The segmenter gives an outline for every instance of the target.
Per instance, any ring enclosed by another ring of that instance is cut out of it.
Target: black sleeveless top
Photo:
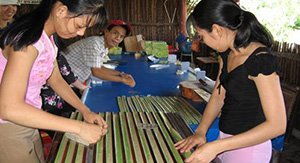
[[[265,47],[261,47],[257,49],[247,58],[245,62],[229,72],[227,70],[227,60],[229,52],[226,52],[220,55],[223,61],[223,66],[222,71],[220,77],[220,81],[219,90],[220,92],[220,84],[225,88],[226,92],[223,106],[221,110],[221,115],[219,125],[220,130],[225,133],[229,134],[234,135],[244,132],[256,126],[265,121],[265,117],[262,108],[259,96],[258,91],[254,82],[248,78],[249,75],[254,77],[261,73],[261,74],[268,75],[272,74],[273,72],[277,72],[278,67],[276,61],[276,57],[272,55],[269,49]]]

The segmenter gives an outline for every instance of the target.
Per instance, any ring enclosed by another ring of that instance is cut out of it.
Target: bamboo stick
[[[104,140],[107,138],[105,138],[106,136],[101,139],[101,140],[97,142],[96,147],[96,154],[97,152],[96,157],[96,163],[106,162],[104,160],[104,147],[105,149],[104,144]],[[103,117],[104,117],[104,120],[106,120],[105,118],[106,116],[102,113],[103,114],[99,114]]]
[[[150,145],[154,155],[154,159],[156,159],[155,163],[156,162],[165,162],[163,158],[162,154],[159,149],[160,149],[159,145],[157,143],[151,130],[144,128],[146,129],[144,129]],[[145,115],[146,114],[140,114],[140,119],[141,117],[142,124],[147,125],[145,124],[149,124],[148,120]]]
[[[152,131],[154,134],[159,145],[163,155],[166,161],[170,163],[174,162],[174,161],[169,151],[165,141],[164,142],[164,138],[158,127],[153,129],[152,130]],[[150,125],[151,124],[156,124],[156,120],[155,122],[153,115],[150,113],[146,113],[147,117],[148,117]]]
[[[137,112],[136,106],[135,108],[133,101],[132,100],[132,98],[128,97],[127,97],[128,108],[130,108],[128,110],[132,112]]]
[[[141,143],[140,143],[137,135],[137,131],[136,126],[133,121],[132,114],[133,113],[127,112],[125,113],[127,118],[128,124],[128,126],[129,130],[132,143],[135,156],[136,160],[136,162],[139,162],[137,163],[143,162],[143,157],[141,151],[142,151],[141,148]]]
[[[145,157],[147,163],[154,163],[153,156],[152,156],[150,147],[147,140],[146,135],[143,129],[139,129],[139,128],[137,129],[141,144],[143,151],[143,153]],[[133,115],[134,121],[136,125],[141,124],[142,124],[142,122],[140,118],[140,117],[142,113],[134,112]]]
[[[161,127],[162,132],[166,135],[166,140],[168,145],[170,149],[174,155],[176,162],[183,162],[179,153],[175,148],[174,143],[182,139],[182,138],[178,132],[172,128],[169,122],[163,114],[164,113],[161,112],[157,113],[153,113],[154,117],[155,117],[156,121]],[[184,156],[182,157],[186,158],[190,155],[189,153],[186,153],[182,155]],[[170,135],[174,138],[174,141],[172,141],[172,137],[171,139]],[[167,134],[168,132],[169,134]]]
[[[112,163],[114,162],[113,153],[113,136],[112,119],[112,114],[110,113],[106,113],[106,122],[108,126],[108,130],[106,136],[105,135],[106,140],[105,145],[105,162],[108,163]]]
[[[121,137],[122,137],[121,134],[119,118],[119,114],[115,113],[113,115],[113,123],[114,137],[114,141],[115,157],[116,160],[114,161],[117,163],[123,163],[124,159],[123,154],[123,149]]]
[[[120,122],[122,134],[123,143],[124,145],[125,159],[126,159],[128,163],[132,163],[136,161],[133,158],[133,146],[131,142],[129,141],[131,140],[130,138],[128,126],[126,115],[128,113],[122,112],[118,113],[120,114]]]

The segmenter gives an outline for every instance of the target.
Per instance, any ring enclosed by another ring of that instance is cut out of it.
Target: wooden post
[[[125,21],[124,18],[123,14],[124,15],[123,7],[124,9],[123,2],[122,0],[119,0],[119,3],[120,7],[119,7],[121,15],[121,19],[124,21]],[[127,21],[128,21],[128,20],[127,19]]]
[[[180,32],[186,36],[188,36],[186,28],[187,11],[186,1],[187,0],[181,0],[181,9],[180,24]]]

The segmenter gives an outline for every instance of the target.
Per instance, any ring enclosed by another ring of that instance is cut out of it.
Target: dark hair
[[[237,49],[239,48],[248,46],[252,42],[259,42],[267,46],[267,47],[271,47],[273,43],[273,38],[270,32],[261,24],[260,24],[255,15],[250,12],[244,10],[239,7],[234,1],[230,0],[201,0],[197,5],[193,11],[192,16],[194,20],[195,25],[210,32],[212,31],[212,25],[215,24],[228,28],[232,30],[237,30],[237,32],[234,43],[234,47]]]
[[[107,18],[106,11],[104,7],[104,3],[103,0],[42,0],[37,8],[31,12],[22,16],[17,19],[7,28],[3,32],[0,38],[0,48],[4,49],[5,46],[10,45],[15,49],[13,50],[19,50],[23,48],[36,42],[40,37],[44,28],[44,25],[48,18],[55,3],[60,2],[68,7],[68,11],[76,17],[82,15],[89,15],[96,18],[96,23],[102,24],[104,26],[107,22]],[[90,24],[91,19],[88,19]]]

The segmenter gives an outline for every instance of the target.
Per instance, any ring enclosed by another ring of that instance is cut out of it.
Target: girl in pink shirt
[[[57,54],[55,45],[52,38],[52,34],[56,33],[63,38],[71,38],[79,35],[83,35],[86,28],[98,23],[104,24],[106,20],[106,12],[102,0],[42,0],[36,10],[14,21],[9,28],[6,28],[0,38],[0,123],[0,162],[44,162],[40,138],[37,129],[43,129],[74,133],[83,139],[90,143],[94,143],[106,134],[107,125],[101,116],[90,111],[88,107],[84,105],[61,76],[55,59]],[[81,122],[53,115],[41,110],[41,102],[40,91],[42,86],[46,82],[66,101],[80,111],[83,115],[85,122]]]

